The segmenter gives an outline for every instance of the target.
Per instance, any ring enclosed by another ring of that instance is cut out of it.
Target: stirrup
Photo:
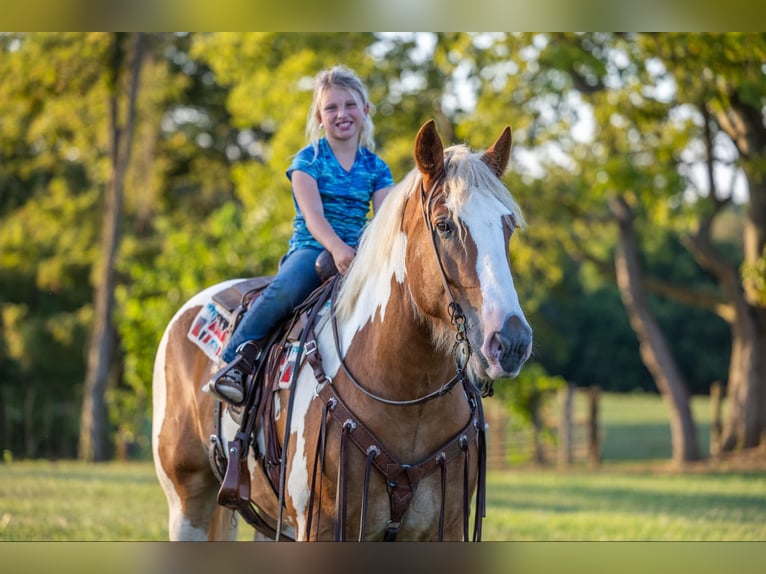
[[[242,403],[244,399],[244,394],[245,380],[248,375],[240,369],[231,365],[227,365],[214,376],[211,386],[217,396],[234,405],[238,405]]]
[[[219,399],[236,406],[243,404],[245,397],[245,388],[248,377],[254,372],[261,355],[261,347],[253,341],[247,341],[238,347],[236,357],[228,364],[223,366],[210,380],[206,386],[205,391]]]

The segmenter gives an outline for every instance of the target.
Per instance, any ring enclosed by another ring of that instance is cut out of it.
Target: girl
[[[339,272],[345,275],[354,256],[371,201],[376,213],[393,182],[390,169],[374,152],[372,113],[375,107],[369,102],[366,88],[354,72],[344,66],[337,66],[316,75],[313,99],[309,112],[306,131],[310,144],[297,153],[286,173],[291,182],[296,212],[288,251],[274,280],[246,312],[222,354],[222,360],[227,364],[217,372],[206,386],[208,392],[233,404],[240,404],[244,398],[244,381],[254,371],[263,349],[263,343],[274,327],[320,284],[315,268],[315,259],[324,248],[330,253]]]

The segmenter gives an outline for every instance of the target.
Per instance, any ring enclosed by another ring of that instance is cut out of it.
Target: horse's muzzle
[[[512,315],[507,318],[501,330],[489,334],[485,340],[482,350],[489,364],[487,373],[491,378],[512,377],[516,376],[525,362],[530,358],[532,347],[532,330],[524,320],[516,315]]]

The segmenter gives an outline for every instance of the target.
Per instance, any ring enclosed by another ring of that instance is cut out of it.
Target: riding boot
[[[236,357],[229,363],[220,369],[211,379],[207,385],[207,391],[219,398],[235,406],[243,403],[245,396],[245,386],[248,378],[255,370],[261,357],[262,349],[261,345],[255,341],[247,341],[238,347]]]

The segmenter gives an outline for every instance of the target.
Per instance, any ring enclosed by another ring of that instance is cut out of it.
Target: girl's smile
[[[367,110],[361,106],[353,93],[346,89],[331,87],[323,95],[319,113],[319,119],[328,139],[345,140],[355,139],[359,137]]]

